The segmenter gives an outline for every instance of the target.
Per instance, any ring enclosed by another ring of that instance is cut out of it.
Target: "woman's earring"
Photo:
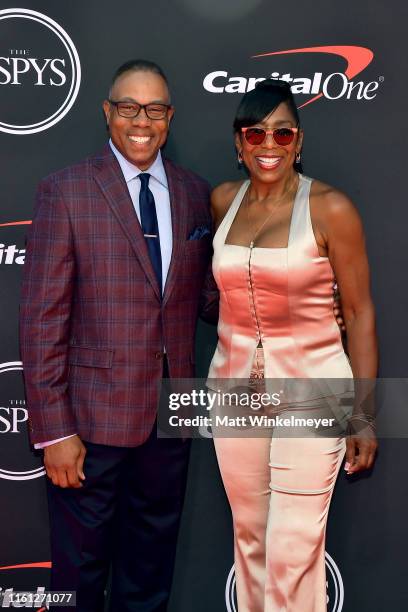
[[[301,154],[302,153],[298,152],[297,151],[295,159],[296,163],[300,163],[301,159]]]
[[[241,151],[238,151],[237,156],[238,166],[239,170],[242,166],[243,162],[242,154]]]

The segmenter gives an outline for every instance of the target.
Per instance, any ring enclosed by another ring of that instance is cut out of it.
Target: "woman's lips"
[[[262,169],[267,170],[272,170],[278,167],[282,161],[282,157],[276,156],[258,156],[254,159],[256,159],[257,163]]]

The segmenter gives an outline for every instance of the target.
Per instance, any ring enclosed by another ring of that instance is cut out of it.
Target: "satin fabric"
[[[344,439],[306,438],[238,438],[216,437],[214,441],[221,474],[233,515],[234,537],[234,552],[238,612],[326,612],[325,535],[328,511],[334,486],[345,452]]]
[[[349,378],[353,375],[342,345],[340,332],[333,314],[333,291],[334,275],[328,258],[319,255],[310,217],[309,198],[311,179],[299,174],[299,184],[293,207],[287,248],[252,248],[250,265],[253,291],[250,290],[249,271],[250,248],[224,243],[244,195],[249,186],[249,181],[245,181],[237,194],[214,237],[213,273],[220,292],[220,312],[218,328],[218,343],[210,368],[208,378],[247,378],[250,374],[256,348],[261,338],[265,354],[265,378]]]
[[[319,255],[310,217],[309,197],[312,180],[299,174],[299,183],[293,207],[287,248],[251,248],[224,243],[250,181],[243,183],[214,237],[213,273],[220,292],[219,340],[209,371],[208,379],[243,379],[264,376],[266,386],[269,378],[343,379],[346,388],[352,378],[351,368],[343,349],[339,330],[333,314],[333,291],[334,275],[328,258]],[[233,515],[238,612],[326,612],[326,591],[324,549],[327,516],[334,485],[345,451],[344,438],[282,438],[272,431],[270,437],[254,438],[214,437],[219,466]]]

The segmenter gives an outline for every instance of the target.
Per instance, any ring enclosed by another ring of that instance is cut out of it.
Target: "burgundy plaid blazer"
[[[164,159],[169,188],[172,217],[173,251],[167,282],[162,300],[141,228],[119,165],[108,145],[101,154],[49,176],[39,184],[33,222],[29,232],[20,311],[20,341],[29,411],[31,442],[36,443],[77,433],[86,441],[117,446],[137,446],[145,441],[152,429],[157,412],[159,386],[163,369],[163,345],[166,349],[170,377],[193,377],[194,339],[200,297],[211,254],[211,234],[201,228],[211,229],[208,184],[196,175]]]

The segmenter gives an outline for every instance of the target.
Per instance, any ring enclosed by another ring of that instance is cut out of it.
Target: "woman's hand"
[[[346,439],[346,458],[345,469],[348,475],[372,468],[374,461],[378,445],[374,429],[371,424],[359,421],[357,427],[361,427],[360,433],[350,433]],[[357,420],[352,419],[353,427],[357,424]]]
[[[344,322],[343,314],[342,310],[341,299],[337,284],[337,282],[333,287],[333,313],[335,317],[337,324],[342,332],[346,333],[346,328]]]

